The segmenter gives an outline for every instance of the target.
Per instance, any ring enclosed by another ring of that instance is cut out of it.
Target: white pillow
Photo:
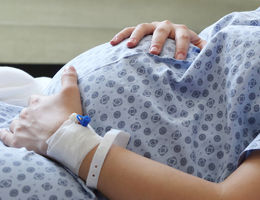
[[[10,67],[0,67],[0,101],[19,106],[23,106],[24,107],[28,105],[28,99],[31,95],[36,94],[42,94],[43,85],[47,85],[46,82],[48,78],[38,78],[37,80],[27,73],[19,69]]]

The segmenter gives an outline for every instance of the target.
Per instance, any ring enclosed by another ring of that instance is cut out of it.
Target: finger
[[[182,60],[186,59],[186,58],[190,43],[190,33],[186,26],[182,25],[180,25],[176,27],[175,35],[176,47],[175,56],[173,56],[177,59]]]
[[[196,33],[190,30],[191,37],[190,42],[201,49],[203,49],[207,42],[199,37]]]
[[[14,133],[15,131],[15,126],[16,128],[19,120],[18,119],[14,119],[11,123],[9,128],[10,132]]]
[[[154,31],[155,27],[152,23],[148,24],[150,23],[142,23],[144,24],[139,24],[133,31],[127,44],[127,46],[131,48],[136,46],[142,38],[146,35],[152,34]]]
[[[169,37],[173,39],[174,39],[174,31],[173,31],[172,31],[174,27],[172,25],[169,21],[165,21],[157,25],[159,26],[155,28],[154,33],[152,39],[150,50],[150,53],[152,54],[159,55],[167,38]],[[173,34],[171,33],[173,32]]]
[[[77,74],[75,68],[72,66],[70,66],[65,68],[62,74],[61,80],[62,88],[63,89],[71,87],[76,87],[74,86],[78,87],[77,84]]]
[[[6,129],[0,129],[0,139],[5,145],[9,146],[13,146],[14,137],[13,133],[12,133]]]
[[[116,45],[122,41],[127,38],[129,38],[133,31],[134,31],[135,27],[128,27],[122,30],[114,36],[110,42],[111,45]]]
[[[28,108],[23,108],[19,115],[19,118],[22,119],[26,119],[28,115]]]
[[[29,104],[29,106],[32,105],[39,103],[40,97],[37,95],[31,95],[29,98],[28,106]]]
[[[75,111],[73,112],[81,113],[81,104],[80,93],[79,88],[77,82],[77,75],[76,71],[74,67],[70,67],[65,70],[64,71],[61,78],[62,80],[62,88],[61,92],[54,96],[53,97],[57,103],[65,105],[74,109]]]

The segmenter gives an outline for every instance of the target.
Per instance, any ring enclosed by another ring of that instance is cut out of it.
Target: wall
[[[64,63],[85,50],[99,44],[110,40],[114,34],[124,27],[128,26],[132,26],[142,22],[158,21],[168,19],[177,23],[182,23],[187,25],[194,30],[198,32],[208,25],[212,23],[222,16],[232,11],[250,10],[255,9],[260,5],[258,0],[159,0],[95,0],[0,0],[0,63]]]

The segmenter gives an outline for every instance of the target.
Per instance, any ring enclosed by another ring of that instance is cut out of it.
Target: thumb
[[[14,134],[9,131],[10,130],[5,129],[1,128],[3,129],[0,129],[0,139],[5,145],[13,147],[11,146],[14,146],[13,139],[14,141]]]
[[[67,109],[65,110],[69,111],[70,115],[72,112],[76,112],[81,115],[82,111],[80,95],[79,86],[78,88],[77,79],[78,77],[75,68],[72,66],[65,68],[62,74],[61,81],[62,89],[61,87],[61,91],[56,97],[59,103],[63,102],[63,104]]]
[[[206,46],[207,42],[208,41],[204,40],[198,36],[195,32],[190,30],[191,38],[190,42],[201,49],[201,50]]]
[[[61,84],[63,89],[70,87],[76,86],[77,88],[77,74],[75,68],[72,66],[70,66],[65,68],[62,74],[61,80]]]

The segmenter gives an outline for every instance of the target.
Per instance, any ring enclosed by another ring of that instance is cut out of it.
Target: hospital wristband
[[[87,186],[92,188],[97,189],[97,186],[100,173],[101,170],[106,157],[112,145],[114,144],[125,148],[128,143],[130,137],[128,133],[119,130],[111,129],[110,131],[106,133],[101,142],[97,148],[92,160],[86,181]]]
[[[79,169],[84,159],[91,150],[98,146],[94,155],[91,162],[89,172],[86,181],[86,186],[96,189],[99,177],[99,175],[106,157],[113,143],[114,144],[122,147],[126,147],[131,136],[127,133],[119,130],[113,129],[106,133],[104,137],[99,136],[91,127],[88,123],[90,120],[87,116],[83,116],[73,113],[61,126],[46,142],[48,144],[47,153],[49,157],[54,159],[62,164],[73,172],[74,174],[79,175]]]

